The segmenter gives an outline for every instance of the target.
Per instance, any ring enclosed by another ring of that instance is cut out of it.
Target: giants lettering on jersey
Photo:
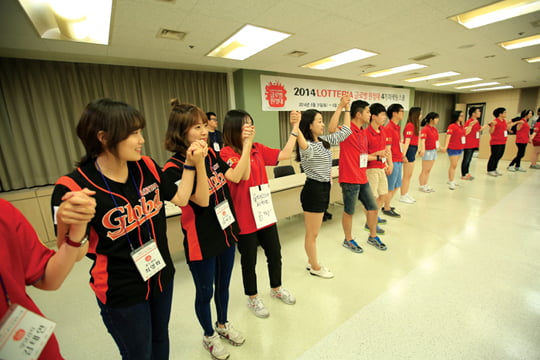
[[[144,197],[139,200],[140,204],[133,207],[129,204],[127,204],[122,207],[112,209],[106,213],[102,219],[102,225],[107,229],[111,230],[107,232],[107,236],[113,241],[125,235],[126,233],[136,229],[139,224],[142,224],[159,213],[163,205],[163,203],[160,198],[159,188],[157,188],[153,200],[148,200]]]
[[[225,176],[221,173],[214,173],[216,174],[209,178],[208,179],[210,195],[211,194],[215,192],[224,186],[227,182]]]

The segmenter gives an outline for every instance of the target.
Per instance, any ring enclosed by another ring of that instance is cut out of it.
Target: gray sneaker
[[[516,167],[515,170],[519,172],[526,172],[526,170],[525,169],[520,167]]]
[[[266,318],[270,315],[264,304],[261,299],[257,296],[258,297],[252,298],[248,297],[247,307],[258,317],[261,318]]]
[[[349,241],[345,240],[343,242],[343,247],[347,248],[352,251],[356,253],[362,253],[363,251],[363,249],[358,245],[354,239],[353,239]]]

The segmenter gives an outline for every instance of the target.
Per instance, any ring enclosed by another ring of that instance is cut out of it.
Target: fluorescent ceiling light
[[[414,70],[427,67],[426,65],[416,64],[407,64],[409,65],[405,65],[392,68],[378,71],[369,73],[364,75],[364,76],[373,77],[373,78],[386,76],[391,75],[398,73]]]
[[[455,21],[469,29],[475,28],[527,14],[540,10],[540,0],[505,0],[455,16],[448,18]]]
[[[35,0],[18,0],[27,14],[41,38],[59,40],[83,42],[97,44],[107,45],[109,41],[110,24],[112,8],[112,0],[43,0],[39,1]]]
[[[497,90],[513,88],[513,86],[509,85],[504,85],[506,86],[501,86],[489,88],[473,89],[470,91],[486,91]]]
[[[456,87],[455,89],[466,89],[471,88],[484,86],[497,85],[500,83],[496,82],[486,82],[488,83],[483,83],[472,85]]]
[[[540,62],[540,56],[538,57],[529,58],[523,59],[523,60],[529,63],[533,63]]]
[[[437,86],[443,86],[456,84],[463,83],[472,82],[482,80],[484,80],[478,77],[472,77],[474,78],[469,78],[452,81],[448,82],[435,83],[432,85]]]
[[[412,82],[417,82],[427,80],[435,79],[444,77],[460,75],[460,73],[450,71],[448,72],[447,72],[435,74],[424,76],[413,78],[407,79],[403,81]]]
[[[246,25],[224,42],[209,53],[206,56],[240,60],[244,60],[261,51],[291,36],[291,34],[285,33],[251,25]]]
[[[346,51],[314,62],[308,64],[302,65],[302,67],[315,69],[322,70],[331,68],[335,67],[356,61],[377,55],[379,54],[355,48]]]
[[[525,47],[532,46],[540,44],[540,34],[535,35],[531,36],[528,37],[500,43],[498,45],[506,49],[507,50],[511,50]]]

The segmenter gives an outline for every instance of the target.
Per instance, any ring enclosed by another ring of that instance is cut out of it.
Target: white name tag
[[[134,262],[144,281],[146,281],[157,273],[166,266],[155,241],[151,240],[146,243],[137,249],[131,252],[131,255]]]
[[[51,336],[55,327],[55,323],[17,304],[13,304],[0,322],[0,359],[13,359],[22,360],[37,359]]]
[[[224,230],[233,223],[235,222],[235,220],[234,215],[233,215],[227,200],[224,200],[215,207],[215,211],[222,230]]]
[[[277,219],[274,211],[270,189],[268,184],[262,184],[262,185],[250,187],[250,193],[252,210],[253,214],[256,224],[257,229],[265,228],[264,227],[277,222]]]
[[[480,132],[476,132],[476,139],[479,139],[480,137]]]
[[[214,142],[213,145],[214,150],[217,152],[221,151],[220,150],[220,145],[216,142]]]
[[[367,167],[368,159],[368,154],[361,154],[360,157],[360,168],[365,168]]]
[[[506,129],[504,132],[504,137],[507,137],[508,133]]]
[[[461,138],[461,144],[465,144],[466,142],[466,138],[467,137],[463,136]]]
[[[439,142],[437,139],[436,143],[436,147],[438,150],[439,146]]]

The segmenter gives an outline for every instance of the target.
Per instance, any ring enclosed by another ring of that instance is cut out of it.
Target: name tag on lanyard
[[[436,140],[436,149],[440,148],[439,147],[439,140]]]
[[[508,136],[508,132],[506,129],[504,132],[504,137],[507,137]]]
[[[463,136],[461,138],[461,144],[466,144],[466,138],[467,137]]]
[[[146,243],[137,249],[131,252],[131,256],[136,266],[144,281],[146,281],[157,273],[166,266],[155,241],[151,240]]]
[[[264,227],[277,222],[277,219],[274,211],[270,189],[268,184],[262,184],[262,185],[250,187],[250,193],[252,210],[253,214],[256,224],[257,229],[260,229]]]
[[[476,132],[476,139],[480,139],[480,132]]]
[[[222,229],[223,230],[224,230],[233,223],[235,222],[235,219],[231,209],[229,205],[228,200],[225,200],[221,202],[214,208],[217,218]]]
[[[361,154],[360,156],[360,160],[359,162],[360,168],[365,168],[367,167],[368,159],[368,154]]]
[[[55,323],[17,304],[12,304],[9,309],[0,322],[0,359],[11,359],[24,360],[37,359],[51,336],[55,327]]]

